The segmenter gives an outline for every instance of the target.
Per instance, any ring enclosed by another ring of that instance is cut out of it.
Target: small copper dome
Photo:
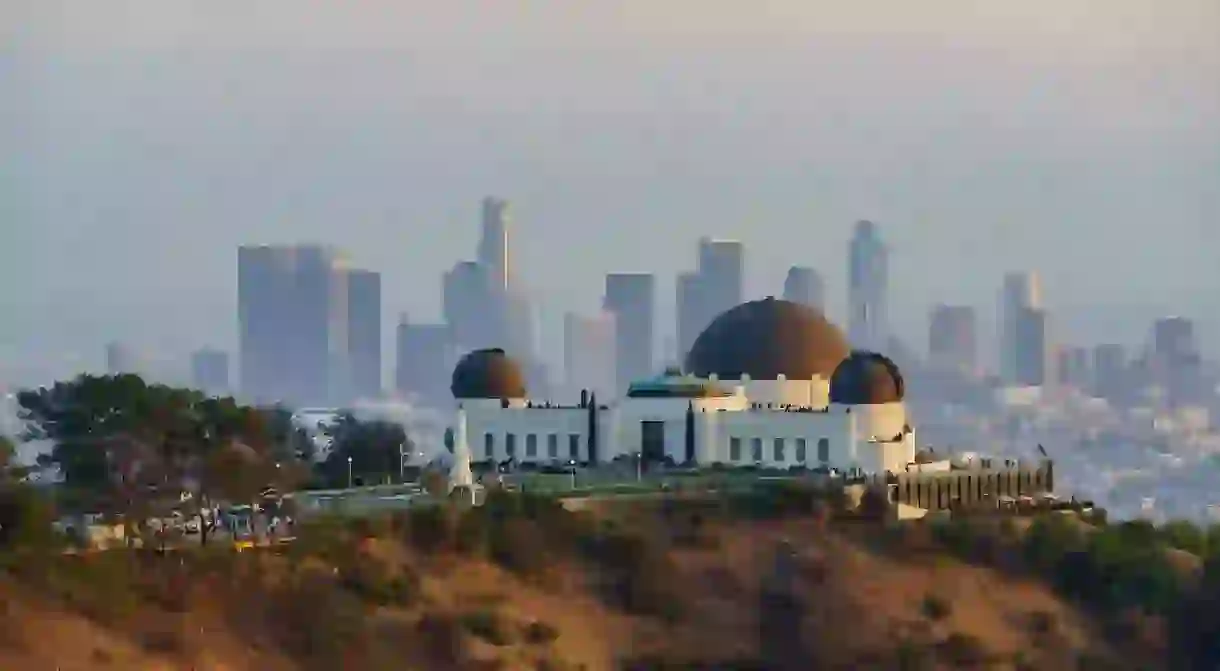
[[[691,374],[706,378],[714,374],[723,379],[736,380],[745,375],[757,380],[776,380],[782,375],[790,379],[810,380],[816,376],[829,379],[838,364],[849,354],[849,348],[842,332],[814,308],[789,301],[769,298],[741,304],[721,314],[699,335],[687,356],[685,369]]]
[[[892,360],[876,352],[855,351],[839,365],[831,378],[829,395],[831,403],[846,405],[868,405],[901,402],[905,394],[905,382],[899,369]]]
[[[518,364],[500,348],[474,350],[462,358],[456,366],[452,374],[450,389],[454,397],[460,399],[517,399],[526,397],[526,387],[524,377]]]

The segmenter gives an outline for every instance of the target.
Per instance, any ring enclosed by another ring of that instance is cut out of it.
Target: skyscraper
[[[135,374],[140,374],[140,367],[135,354],[125,344],[118,342],[111,342],[106,345],[105,354],[107,375]]]
[[[1110,399],[1118,399],[1124,396],[1126,392],[1129,364],[1126,350],[1121,344],[1113,343],[1095,345],[1092,354],[1092,392],[1094,397]]]
[[[488,196],[482,200],[482,232],[478,248],[478,261],[486,270],[489,283],[494,290],[506,292],[510,289],[511,277],[513,270],[511,266],[509,230],[510,221],[508,201]]]
[[[1091,370],[1090,353],[1088,349],[1083,347],[1064,346],[1060,348],[1057,354],[1057,362],[1058,382],[1067,387],[1080,390],[1088,390],[1092,379]]]
[[[675,281],[676,335],[677,361],[682,361],[698,336],[709,320],[702,290],[704,285],[702,278],[698,272],[679,273]]]
[[[603,309],[613,313],[615,318],[615,336],[616,388],[619,393],[624,393],[632,381],[648,377],[653,373],[654,358],[653,353],[655,294],[655,278],[652,274],[640,273],[615,273],[606,275]]]
[[[815,308],[820,311],[824,309],[824,283],[819,273],[814,268],[801,266],[792,266],[786,276],[783,288],[783,296],[785,300]]]
[[[1198,347],[1195,335],[1193,322],[1187,318],[1174,316],[1158,319],[1153,325],[1153,351],[1155,356],[1168,361],[1175,360],[1193,360],[1199,355]]]
[[[869,221],[858,221],[849,245],[849,262],[848,303],[849,307],[848,334],[853,347],[875,350],[883,349],[889,337],[887,319],[888,249],[880,238],[875,224]]]
[[[1005,275],[1001,292],[998,325],[1000,364],[1000,375],[1005,382],[1015,382],[1018,376],[1018,350],[1021,346],[1018,339],[1018,319],[1023,310],[1039,310],[1043,308],[1041,286],[1038,275],[1033,272],[1011,272]]]
[[[697,271],[704,282],[703,290],[707,309],[712,313],[708,321],[743,302],[744,247],[741,242],[733,240],[712,239],[704,237],[699,242]]]
[[[1049,383],[1050,350],[1047,314],[1043,309],[1023,307],[1015,314],[1014,331],[1014,375],[1010,383],[1020,386],[1043,386]]]
[[[348,291],[347,272],[336,252],[324,246],[258,246],[240,248],[238,254],[239,332],[242,391],[257,401],[313,404],[330,404],[340,401],[350,385],[350,370],[348,352]]]
[[[1192,320],[1181,317],[1168,317],[1157,320],[1153,327],[1151,355],[1149,365],[1152,380],[1165,389],[1171,406],[1197,403],[1202,398],[1204,387],[1200,355]]]
[[[577,397],[582,390],[590,390],[605,398],[615,392],[615,319],[613,313],[602,311],[592,316],[585,316],[572,313],[565,315],[564,340],[565,393],[571,397]]]
[[[379,396],[382,391],[382,380],[381,275],[373,271],[354,269],[348,272],[348,351],[350,359],[352,391],[356,396],[370,398]]]
[[[504,336],[503,301],[496,300],[485,268],[480,262],[463,261],[456,264],[443,278],[443,316],[450,330],[452,340],[462,348],[473,349],[488,347],[504,347]]]
[[[715,317],[741,303],[743,299],[744,247],[741,242],[730,240],[719,240],[706,237],[699,239],[696,271],[679,275],[676,286],[676,328],[679,359],[684,358],[696,338]]]
[[[395,345],[396,354],[395,383],[396,390],[402,395],[417,394],[430,404],[444,408],[452,400],[449,388],[451,370],[457,361],[456,350],[450,338],[450,328],[444,324],[410,324],[408,316],[403,314],[397,327]]]
[[[941,305],[936,306],[932,311],[929,322],[928,351],[929,364],[937,369],[965,374],[972,374],[976,371],[977,359],[976,319],[974,309],[969,306]]]
[[[229,385],[229,355],[226,351],[209,348],[203,348],[191,354],[192,384],[198,389],[210,395],[222,395],[227,394],[231,391]]]

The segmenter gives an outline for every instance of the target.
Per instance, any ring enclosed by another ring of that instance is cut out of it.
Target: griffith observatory
[[[881,353],[851,351],[842,332],[816,309],[784,300],[769,298],[740,304],[715,318],[693,343],[682,371],[671,369],[652,379],[634,381],[622,398],[602,399],[584,393],[578,404],[560,405],[530,399],[520,367],[503,349],[483,349],[470,352],[459,361],[452,374],[451,390],[456,401],[455,451],[474,461],[599,464],[637,455],[645,463],[700,466],[832,469],[870,473],[902,473],[915,459],[917,441],[905,413],[903,376],[895,364]]]

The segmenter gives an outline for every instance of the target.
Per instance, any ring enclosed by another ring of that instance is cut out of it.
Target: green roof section
[[[715,398],[732,396],[733,392],[717,385],[710,380],[690,375],[685,375],[672,367],[659,376],[646,380],[634,382],[628,387],[627,398]]]

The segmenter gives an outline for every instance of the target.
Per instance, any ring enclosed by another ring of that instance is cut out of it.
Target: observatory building
[[[453,371],[451,388],[461,415],[471,460],[595,464],[638,455],[644,463],[738,467],[859,469],[867,473],[902,472],[915,460],[916,440],[905,413],[903,375],[891,360],[876,352],[851,352],[843,333],[814,308],[770,297],[739,305],[718,316],[693,343],[682,371],[671,369],[654,378],[635,381],[623,398],[602,399],[583,393],[578,405],[561,405],[530,399],[521,368],[503,349],[482,349],[466,354]]]

